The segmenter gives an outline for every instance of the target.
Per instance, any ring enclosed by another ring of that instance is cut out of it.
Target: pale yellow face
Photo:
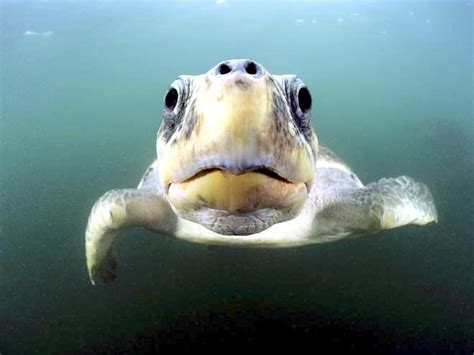
[[[300,80],[293,76],[272,76],[262,67],[254,62],[238,60],[223,62],[202,76],[183,76],[173,83],[165,100],[164,121],[158,133],[157,146],[160,180],[172,206],[179,215],[208,227],[209,223],[201,220],[212,220],[214,215],[222,219],[235,217],[244,223],[247,215],[250,219],[255,211],[270,211],[268,215],[281,217],[270,219],[274,223],[291,218],[298,214],[306,199],[314,177],[317,148],[317,139],[309,123],[301,120],[310,120],[307,100],[304,112],[297,106],[301,88],[309,93]],[[252,62],[256,67],[246,69]],[[217,226],[214,231],[223,232]]]

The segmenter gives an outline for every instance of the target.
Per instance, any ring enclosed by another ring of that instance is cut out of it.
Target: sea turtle
[[[348,166],[329,149],[320,145],[311,122],[312,99],[308,87],[296,75],[272,75],[258,62],[246,60],[224,60],[205,74],[194,76],[180,76],[171,85],[164,99],[163,119],[156,140],[157,158],[146,171],[137,188],[113,190],[106,193],[95,203],[90,214],[86,231],[86,253],[89,275],[92,282],[108,283],[116,278],[116,238],[122,229],[137,226],[197,243],[257,247],[288,247],[334,241],[350,236],[412,224],[424,225],[437,220],[437,214],[431,193],[426,186],[408,177],[388,178],[364,185]]]

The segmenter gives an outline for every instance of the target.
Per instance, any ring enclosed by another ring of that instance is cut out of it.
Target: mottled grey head
[[[157,150],[161,184],[175,212],[183,218],[199,223],[211,230],[221,234],[251,234],[259,232],[276,223],[293,218],[300,212],[313,182],[318,145],[316,136],[311,124],[311,96],[307,87],[299,78],[293,75],[272,75],[262,66],[253,60],[224,60],[205,74],[196,76],[181,76],[172,83],[164,101],[164,115],[157,139]]]

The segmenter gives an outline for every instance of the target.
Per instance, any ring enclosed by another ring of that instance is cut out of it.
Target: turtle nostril
[[[245,70],[247,74],[253,75],[257,74],[257,67],[255,63],[253,62],[248,62],[245,67]]]
[[[231,68],[226,64],[224,63],[222,64],[218,67],[217,72],[222,75],[224,75],[230,72],[231,72]]]
[[[251,60],[245,59],[239,60],[228,60],[220,63],[216,65],[213,70],[213,74],[218,77],[223,76],[227,74],[234,74],[238,76],[248,77],[252,77],[253,79],[257,79],[264,76],[265,72],[264,68],[257,63]],[[226,76],[224,79],[230,78],[230,76]]]

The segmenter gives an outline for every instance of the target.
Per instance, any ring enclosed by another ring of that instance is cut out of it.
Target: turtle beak
[[[218,169],[233,175],[241,175],[258,170],[265,171],[286,182],[303,185],[310,189],[313,180],[314,170],[314,159],[311,148],[301,136],[292,121],[290,111],[279,86],[260,64],[247,60],[236,60],[220,63],[193,83],[192,101],[186,107],[182,129],[166,144],[158,140],[157,147],[160,164],[161,181],[166,192],[172,183],[188,181],[207,169]]]

